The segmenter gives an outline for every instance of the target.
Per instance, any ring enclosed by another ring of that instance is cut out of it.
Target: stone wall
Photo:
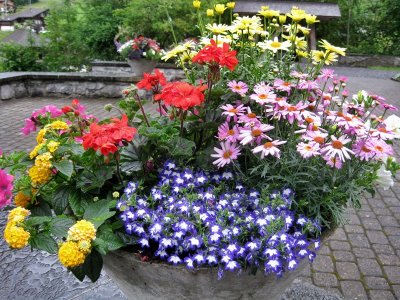
[[[119,62],[104,62],[93,67],[92,72],[84,73],[19,72],[0,73],[0,100],[6,100],[25,97],[63,97],[67,96],[74,97],[97,98],[99,97],[112,98],[118,98],[122,97],[122,90],[139,81],[142,78],[132,76],[128,64]],[[161,64],[158,68],[164,72],[169,81],[178,80],[184,77],[182,71],[172,65],[167,65]]]
[[[400,67],[400,57],[393,56],[371,55],[349,55],[347,56],[340,56],[338,61],[339,65],[343,65],[355,67],[365,67],[373,66],[396,67]]]

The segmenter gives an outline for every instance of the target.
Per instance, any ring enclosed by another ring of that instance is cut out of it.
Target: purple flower
[[[218,263],[217,257],[215,255],[211,254],[209,254],[208,256],[207,254],[206,260],[209,265],[213,265]]]
[[[150,247],[148,239],[144,238],[143,238],[139,240],[139,244],[143,247],[142,248],[146,247]]]
[[[290,259],[288,262],[288,267],[287,265],[288,270],[293,270],[297,268],[298,264],[298,262],[294,259]]]
[[[265,263],[265,268],[268,272],[272,271],[276,273],[278,273],[282,267],[282,266],[279,260],[275,259],[272,259]]]
[[[183,261],[179,258],[180,257],[176,255],[172,255],[168,258],[168,262],[173,264],[176,265],[181,263]]]
[[[184,260],[185,264],[186,262],[186,267],[189,269],[193,269],[194,267],[193,263],[194,263],[193,259],[189,257],[186,257]]]
[[[235,261],[232,260],[232,261],[227,262],[225,266],[225,270],[233,271],[237,269],[240,269],[240,265]]]

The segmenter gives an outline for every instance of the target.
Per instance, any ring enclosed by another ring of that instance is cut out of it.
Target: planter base
[[[157,63],[158,62],[153,60],[139,59],[128,59],[128,63],[134,76],[137,76],[142,77],[144,72],[145,73],[151,73],[151,72],[155,67]]]
[[[178,300],[182,299],[191,300],[219,299],[223,300],[268,299],[270,300],[279,299],[284,292],[299,275],[308,263],[307,259],[303,259],[296,270],[285,273],[282,278],[277,278],[275,274],[264,275],[261,271],[255,276],[245,273],[239,274],[226,271],[222,279],[218,281],[217,269],[213,268],[190,271],[183,266],[174,266],[162,263],[156,263],[142,262],[135,254],[122,251],[115,251],[104,256],[104,266],[107,273],[119,287],[128,299],[142,300],[169,299]]]

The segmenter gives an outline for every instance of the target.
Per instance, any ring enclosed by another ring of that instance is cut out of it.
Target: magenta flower
[[[241,81],[237,82],[234,80],[230,81],[229,81],[227,85],[229,85],[228,86],[232,92],[237,93],[243,97],[247,93],[248,89],[248,88],[247,84]]]
[[[388,145],[384,140],[377,139],[373,138],[375,139],[369,139],[366,145],[374,151],[374,159],[378,160],[382,160],[394,154],[392,146]]]
[[[235,145],[237,144],[233,143],[232,144],[228,141],[227,141],[225,142],[220,143],[221,147],[221,149],[214,147],[214,150],[218,153],[214,154],[211,154],[211,156],[216,158],[218,159],[213,162],[213,164],[218,166],[219,167],[223,167],[228,164],[229,164],[234,160],[240,155],[240,148]]]
[[[319,74],[318,79],[321,79],[326,80],[335,78],[336,74],[334,74],[334,70],[332,69],[324,68],[323,70],[322,68],[320,75]]]
[[[7,174],[4,170],[0,169],[0,208],[1,208],[11,203],[13,184],[12,186],[13,176],[8,174]]]
[[[50,113],[50,117],[53,118],[55,118],[60,116],[63,114],[62,110],[53,105],[47,105],[40,109],[33,112],[31,116],[32,117],[36,119],[39,116],[44,116],[48,113]]]
[[[21,130],[21,131],[24,135],[28,135],[32,132],[36,131],[36,125],[32,118],[28,118],[26,119],[25,120],[25,125]]]
[[[365,140],[361,140],[354,144],[352,148],[352,149],[355,154],[355,156],[359,158],[361,160],[368,161],[372,159],[374,157],[375,153],[371,145],[369,147],[368,144]]]
[[[253,153],[257,153],[261,152],[261,157],[262,159],[266,156],[270,155],[280,158],[280,151],[277,146],[278,146],[287,142],[286,141],[282,141],[276,140],[275,141],[267,142],[265,144],[255,147],[252,151]]]

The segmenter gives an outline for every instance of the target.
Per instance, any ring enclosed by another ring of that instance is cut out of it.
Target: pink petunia
[[[30,118],[26,118],[28,119],[25,119],[25,125],[21,130],[21,131],[24,135],[28,135],[32,132],[36,131],[36,125],[34,121]]]
[[[13,176],[8,174],[7,174],[4,170],[0,169],[0,208],[1,208],[11,203],[13,184],[12,186]]]
[[[218,153],[214,154],[211,154],[211,156],[217,158],[213,163],[213,164],[218,166],[219,167],[223,167],[228,164],[229,164],[234,160],[240,155],[240,148],[234,143],[231,144],[229,141],[225,141],[227,142],[222,142],[220,143],[221,147],[221,149],[214,147],[214,150]]]

